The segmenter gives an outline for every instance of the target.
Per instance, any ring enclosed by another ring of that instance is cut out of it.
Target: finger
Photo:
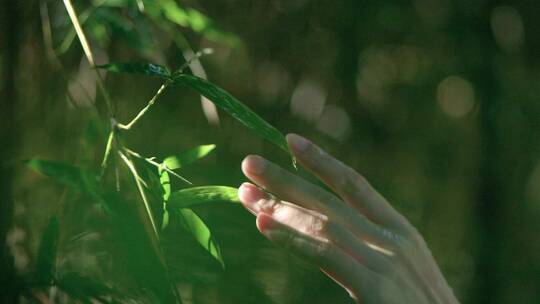
[[[371,220],[386,227],[401,229],[406,226],[406,221],[364,178],[354,170],[330,155],[322,149],[310,141],[296,134],[287,134],[287,141],[289,146],[298,160],[304,167],[315,175],[326,184],[344,200],[359,211],[366,215]]]
[[[291,251],[296,255],[303,258],[319,267],[347,290],[356,299],[366,294],[378,285],[379,276],[362,265],[326,239],[313,237],[299,232],[275,220],[269,215],[265,213],[260,213],[257,217],[257,227],[267,238],[279,246]]]
[[[350,207],[334,195],[288,172],[259,156],[250,155],[243,160],[242,165],[242,169],[245,175],[255,183],[286,201],[293,202],[302,207],[313,210],[326,215],[349,229],[356,235],[380,246],[384,246],[391,245],[387,237],[381,228],[367,220],[363,215],[353,211]]]
[[[257,215],[262,212],[269,215],[275,220],[301,233],[315,237],[327,239],[333,243],[349,255],[370,269],[378,273],[383,273],[387,271],[392,264],[388,257],[384,256],[370,248],[363,240],[359,239],[346,229],[332,221],[329,221],[327,217],[319,213],[285,202],[273,198],[252,184],[244,183],[239,190],[239,197],[244,206],[250,210],[253,214]]]

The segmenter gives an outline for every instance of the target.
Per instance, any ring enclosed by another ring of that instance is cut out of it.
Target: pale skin
[[[239,190],[239,197],[245,207],[257,217],[256,224],[259,231],[271,241],[316,266],[346,290],[357,303],[408,303],[412,304],[433,303],[458,303],[422,237],[412,225],[399,213],[357,172],[325,152],[311,141],[294,134],[289,134],[286,141],[299,164],[316,176],[335,193],[322,189],[262,158],[254,155],[247,156],[242,163],[242,171],[253,183],[243,183]]]

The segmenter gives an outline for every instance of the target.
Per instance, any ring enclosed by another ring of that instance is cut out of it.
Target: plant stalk
[[[73,24],[79,40],[89,64],[93,67],[95,66],[95,62],[93,54],[85,34],[80,24],[78,17],[70,0],[63,0],[64,5]],[[97,82],[98,88],[103,96],[105,100],[109,116],[114,119],[115,113],[112,103],[108,94],[105,88],[102,77],[99,71],[96,68],[95,70],[97,77]]]
[[[163,83],[156,93],[149,101],[147,105],[126,125],[122,124],[117,124],[117,128],[125,130],[129,130],[146,114],[155,103],[157,100],[164,92],[169,85],[171,81],[165,81],[167,82]]]

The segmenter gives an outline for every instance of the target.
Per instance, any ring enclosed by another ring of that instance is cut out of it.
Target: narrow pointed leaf
[[[227,44],[234,47],[239,44],[240,40],[235,34],[223,30],[210,18],[198,10],[191,8],[185,8],[179,5],[177,0],[159,0],[157,3],[166,18],[170,21],[182,27],[189,28],[195,32],[202,34],[206,38],[210,40]]]
[[[252,130],[258,135],[272,142],[292,156],[288,148],[284,135],[245,105],[221,88],[201,78],[194,76],[185,74],[181,74],[174,77],[174,83],[184,85],[194,89],[206,97],[216,105],[227,112],[240,122]]]
[[[159,167],[158,174],[159,172],[160,182],[163,192],[163,198],[164,202],[167,202],[171,193],[171,182],[170,177],[167,171],[166,171]]]
[[[196,187],[188,188],[172,192],[168,202],[168,206],[173,209],[182,208],[205,203],[219,201],[226,201],[238,203],[239,202],[237,188],[225,186],[202,186],[200,187]]]
[[[102,301],[107,297],[112,296],[119,300],[120,295],[111,288],[101,282],[88,277],[86,277],[74,272],[68,272],[63,274],[58,278],[56,283],[58,287],[72,297],[80,300],[84,303],[94,303],[91,299]],[[113,303],[108,301],[107,301],[107,303]]]
[[[119,246],[118,255],[118,263],[130,273],[137,284],[147,295],[156,297],[156,300],[151,303],[181,303],[176,287],[169,274],[167,265],[160,247],[156,247],[156,241],[158,241],[148,224],[147,215],[142,205],[132,201],[126,201],[124,197],[115,191],[104,194],[105,209],[110,220],[110,230],[115,243]]]
[[[97,175],[84,169],[61,162],[33,158],[24,162],[30,168],[59,182],[68,186],[74,187],[92,194],[97,194],[99,188]]]
[[[211,232],[204,222],[196,213],[189,209],[184,209],[180,208],[182,209],[178,209],[180,217],[180,221],[183,227],[192,234],[192,235],[202,247],[208,251],[224,268],[224,263],[219,246],[212,236]]]
[[[56,262],[59,233],[59,225],[56,217],[52,217],[49,221],[42,236],[37,257],[36,270],[36,278],[39,283],[49,284],[53,281],[56,271]]]
[[[177,155],[166,157],[163,162],[169,169],[174,170],[178,169],[187,165],[199,159],[204,157],[208,154],[215,149],[215,145],[212,144],[208,145],[202,145],[189,150],[183,152]]]
[[[165,79],[169,79],[171,74],[167,68],[157,64],[149,63],[127,62],[129,63],[112,63],[101,65],[97,65],[94,67],[104,69],[110,72],[121,73],[136,74],[140,74],[159,77]]]

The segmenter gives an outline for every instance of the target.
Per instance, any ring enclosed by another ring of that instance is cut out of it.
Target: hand
[[[249,183],[243,183],[239,190],[239,197],[245,207],[257,217],[256,224],[261,233],[276,244],[313,263],[340,285],[344,287],[355,301],[363,303],[458,303],[440,271],[424,241],[415,228],[384,199],[362,176],[309,141],[297,135],[289,134],[287,138],[288,145],[300,164],[315,175],[335,192],[337,196],[294,175],[258,156],[247,156],[242,163],[242,170],[249,179],[272,195]]]

